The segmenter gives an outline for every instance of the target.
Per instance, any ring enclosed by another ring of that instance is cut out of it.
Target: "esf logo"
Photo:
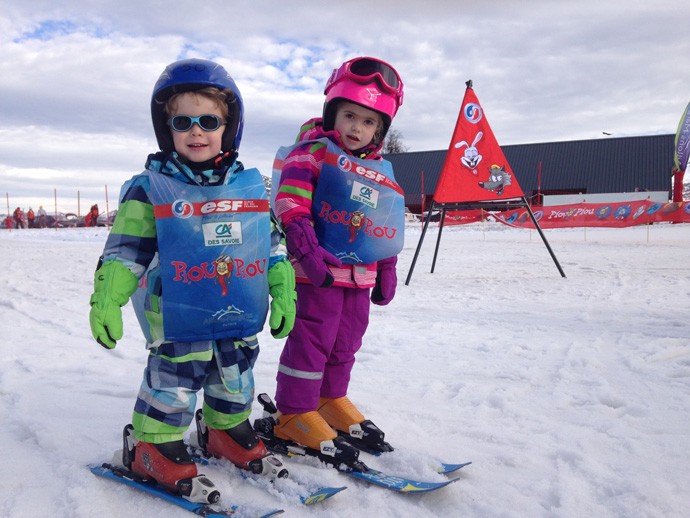
[[[482,109],[478,104],[474,103],[468,103],[464,108],[464,116],[467,121],[473,124],[477,123],[481,120],[482,116]]]
[[[349,158],[343,155],[340,155],[337,161],[338,167],[345,172],[353,172],[363,177],[381,184],[386,182],[389,179],[383,174],[360,165],[353,165]]]
[[[192,203],[186,200],[178,199],[172,203],[172,209],[173,215],[179,218],[185,219],[191,217],[194,211]]]
[[[350,171],[352,167],[352,163],[349,158],[343,155],[340,155],[337,160],[337,164],[340,169],[344,171]]]
[[[200,210],[202,214],[220,213],[227,212],[235,212],[239,210],[243,207],[243,200],[229,200],[220,200],[210,201],[205,203],[201,206]]]
[[[362,166],[357,166],[354,170],[355,173],[367,179],[372,180],[379,184],[384,184],[388,180],[387,176],[374,170],[368,169]]]

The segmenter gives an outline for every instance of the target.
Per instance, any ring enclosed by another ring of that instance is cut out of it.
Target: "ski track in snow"
[[[433,471],[434,460],[474,463],[455,475],[463,480],[426,495],[402,495],[360,483],[306,458],[285,461],[295,480],[306,484],[350,487],[329,501],[309,509],[296,503],[297,487],[289,481],[281,481],[282,494],[262,481],[247,480],[232,465],[202,467],[222,491],[224,502],[245,503],[261,509],[284,507],[287,516],[447,516],[536,517],[559,516],[682,517],[690,506],[690,398],[690,352],[688,322],[690,311],[690,225],[659,225],[621,229],[563,229],[544,232],[568,279],[562,279],[537,233],[493,224],[444,228],[435,273],[429,273],[438,231],[430,226],[409,286],[404,285],[421,232],[419,224],[407,228],[405,248],[398,261],[398,295],[388,307],[372,306],[370,326],[355,367],[349,394],[364,414],[382,428],[399,451],[387,457],[363,456],[372,467],[417,478],[444,480]],[[107,461],[121,445],[121,430],[129,421],[147,355],[131,305],[124,307],[125,335],[113,352],[102,348],[89,336],[88,311],[93,272],[107,235],[106,228],[0,232],[0,320],[0,436],[4,461],[0,465],[0,517],[191,516],[183,510],[91,475],[85,465]],[[255,369],[257,391],[274,394],[276,368],[282,345],[265,330],[260,337],[262,351]],[[262,415],[256,403],[252,419]]]

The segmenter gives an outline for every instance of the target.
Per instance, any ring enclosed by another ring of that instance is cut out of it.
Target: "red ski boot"
[[[192,502],[205,503],[216,503],[220,497],[220,493],[212,482],[203,475],[198,474],[196,465],[192,460],[183,441],[175,441],[157,444],[134,440],[133,427],[129,424],[124,431],[123,465],[143,480],[153,480],[162,487]]]
[[[269,453],[261,439],[257,435],[247,420],[232,428],[224,430],[208,427],[205,422],[202,411],[198,409],[196,413],[197,430],[199,445],[206,455],[227,459],[240,468],[250,471],[255,474],[265,476],[269,478],[288,478],[288,471],[277,457]]]

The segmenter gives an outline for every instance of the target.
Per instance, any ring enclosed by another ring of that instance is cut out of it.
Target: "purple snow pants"
[[[279,411],[284,414],[302,413],[316,410],[320,397],[336,398],[346,396],[356,352],[361,348],[363,336],[368,326],[370,303],[370,289],[338,287],[321,288],[301,283],[296,285],[297,299],[296,321],[282,351],[277,379],[276,404]]]

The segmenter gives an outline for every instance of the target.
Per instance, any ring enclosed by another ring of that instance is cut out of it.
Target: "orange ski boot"
[[[315,450],[321,450],[323,443],[327,448],[337,436],[335,432],[328,424],[319,413],[315,411],[296,414],[287,414],[279,415],[274,430],[276,437],[291,440],[299,444]]]
[[[363,471],[367,467],[358,460],[359,451],[336,433],[316,410],[304,413],[296,414],[278,414],[273,430],[274,435],[280,439],[289,440],[317,452],[320,459],[339,468],[343,464],[357,471]]]
[[[393,451],[392,446],[384,441],[385,434],[369,420],[368,421],[347,397],[343,396],[339,398],[321,398],[318,407],[318,412],[330,426],[334,428],[353,445],[361,449],[379,452]]]
[[[358,460],[359,450],[351,445],[334,431],[317,411],[291,414],[282,414],[277,410],[276,406],[267,394],[263,393],[258,395],[257,399],[264,409],[264,416],[254,421],[254,428],[271,448],[286,454],[309,455],[317,457],[322,461],[344,471],[368,471],[367,465]]]

